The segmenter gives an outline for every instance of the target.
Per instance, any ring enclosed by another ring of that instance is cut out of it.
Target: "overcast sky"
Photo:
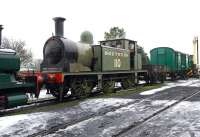
[[[4,25],[3,35],[9,38],[25,40],[27,45],[33,52],[35,58],[42,58],[42,51],[45,41],[51,36],[54,31],[54,23],[52,18],[58,16],[66,17],[65,26],[65,36],[70,39],[75,41],[79,41],[81,31],[88,30],[93,33],[95,43],[104,38],[104,32],[109,30],[110,27],[115,26],[123,27],[126,32],[126,38],[138,41],[138,42],[147,52],[154,47],[163,46],[167,46],[186,53],[192,53],[192,40],[195,35],[200,36],[200,0],[97,0],[23,0],[0,0],[0,24]]]

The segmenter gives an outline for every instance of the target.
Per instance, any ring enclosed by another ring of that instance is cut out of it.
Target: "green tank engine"
[[[17,73],[20,69],[20,59],[19,57],[14,50],[8,49],[0,49],[0,108],[5,108],[14,107],[20,105],[26,104],[28,99],[27,95],[25,94],[28,92],[35,92],[36,88],[35,87],[35,83],[32,83],[20,82],[16,80],[16,75]]]
[[[65,19],[60,17],[54,18],[55,24],[55,36],[50,37],[46,42],[43,49],[43,61],[41,65],[41,70],[43,74],[44,78],[44,82],[47,88],[55,96],[62,100],[62,97],[66,95],[70,88],[72,95],[78,97],[90,93],[94,87],[96,87],[104,92],[109,91],[109,89],[114,89],[115,82],[120,82],[125,89],[138,82],[139,73],[147,73],[147,71],[142,69],[142,55],[138,52],[137,42],[132,40],[126,39],[116,39],[112,40],[100,41],[100,45],[92,45],[92,35],[88,32],[82,33],[80,42],[74,42],[68,39],[63,36],[63,23]]]

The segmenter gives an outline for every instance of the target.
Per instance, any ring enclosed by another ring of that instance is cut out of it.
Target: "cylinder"
[[[56,17],[52,19],[55,21],[55,36],[59,36],[63,37],[64,35],[64,24],[65,18],[60,17]]]
[[[1,24],[0,27],[0,48],[1,48],[2,36],[2,30],[3,28]]]
[[[21,105],[25,105],[27,103],[28,99],[27,95],[26,94],[22,92],[21,93],[15,92],[17,93],[14,93],[10,95],[7,96],[7,106],[8,108],[13,107],[20,106]]]

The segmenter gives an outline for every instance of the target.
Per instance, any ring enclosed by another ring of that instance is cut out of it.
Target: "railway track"
[[[137,128],[154,117],[165,111],[170,108],[182,102],[183,101],[185,101],[193,97],[198,94],[200,94],[200,91],[198,91],[194,93],[189,96],[185,97],[184,97],[178,101],[174,103],[170,104],[172,105],[167,106],[160,110],[145,118],[141,121],[137,123],[134,123],[126,128],[125,128],[118,133],[112,136],[115,137],[119,137],[123,134],[130,130],[134,130],[132,129]]]
[[[60,129],[64,129],[65,128],[73,125],[78,123],[89,119],[93,117],[102,116],[108,113],[109,112],[116,111],[116,110],[121,108],[124,107],[125,107],[132,104],[133,103],[127,103],[126,105],[122,105],[118,107],[112,108],[110,111],[106,111],[106,110],[96,114],[92,114],[77,120],[75,120],[71,122],[55,126],[47,130],[44,130],[40,132],[30,135],[29,137],[33,137],[37,136],[41,137],[39,136],[44,136],[55,132],[56,131]]]
[[[25,105],[13,108],[5,109],[1,109],[0,112],[0,116],[4,116],[9,114],[21,111],[26,110],[37,107],[48,105],[55,103],[56,103],[56,99],[46,99],[37,101],[36,100],[32,102],[27,103],[27,105]]]
[[[7,109],[1,109],[0,107],[0,117],[10,114],[26,110],[32,109],[34,108],[46,106],[61,103],[57,100],[59,99],[53,98],[43,98],[45,99],[41,99],[31,100],[25,105],[13,108]],[[116,91],[123,91],[121,92],[125,91],[134,90],[132,89],[142,87],[146,84],[144,83],[142,84],[140,84],[133,88],[132,88],[125,90],[120,87],[116,87],[115,90]],[[68,96],[63,99],[63,102],[68,102],[76,100],[77,99],[70,96]],[[94,92],[89,96],[93,97],[91,96],[96,96],[101,95],[101,92]]]
[[[54,133],[60,129],[64,129],[71,126],[79,123],[90,119],[92,118],[106,115],[108,113],[113,112],[121,108],[126,107],[130,105],[132,105],[136,103],[140,103],[143,102],[148,99],[152,99],[160,95],[154,95],[146,99],[142,100],[136,100],[135,102],[131,102],[124,105],[122,105],[118,107],[116,107],[108,111],[104,111],[96,114],[89,115],[85,117],[79,119],[71,122],[61,124],[50,128],[51,129],[44,130],[40,132],[30,135],[30,137],[37,136],[43,136],[48,135]],[[143,119],[143,120],[136,123],[134,123],[127,127],[123,129],[119,132],[112,136],[117,137],[121,135],[129,130],[137,127],[141,125],[155,116],[172,107],[176,105],[181,102],[191,98],[192,97],[200,93],[200,91],[198,91],[193,93],[188,96],[189,95],[186,95],[178,99],[178,98],[175,97],[170,100],[175,100],[177,99],[177,101],[157,111],[151,115]],[[166,99],[168,99],[167,97]]]
[[[27,135],[32,136],[41,136],[50,135],[56,133],[57,135],[59,129],[68,129],[68,127],[70,128],[75,125],[80,123],[80,124],[85,122],[89,120],[94,118],[95,119],[99,117],[103,117],[107,115],[110,112],[115,114],[116,111],[118,111],[118,109],[122,109],[122,110],[127,107],[133,106],[135,107],[145,104],[140,102],[144,102],[148,100],[155,100],[159,99],[170,100],[175,100],[177,101],[169,106],[168,106],[161,109],[159,108],[158,110],[160,111],[154,110],[147,116],[146,115],[142,121],[138,120],[135,120],[139,122],[134,123],[130,121],[131,123],[130,122],[131,125],[127,127],[118,130],[113,134],[112,135],[116,136],[120,136],[124,133],[130,129],[138,127],[147,121],[156,115],[160,114],[160,113],[169,108],[184,100],[186,100],[192,96],[194,96],[198,93],[196,89],[189,92],[183,88],[182,87],[183,91],[181,89],[177,88],[174,89],[166,92],[159,92],[150,96],[146,96],[145,99],[138,99],[136,95],[136,100],[119,106],[114,106],[103,109],[99,110],[101,111],[91,113],[91,112],[86,114],[85,112],[78,117],[73,118],[73,117],[66,121],[64,121],[61,123],[54,124],[51,126],[46,127],[48,128],[38,130],[30,134]],[[174,96],[174,90],[177,90],[178,93],[177,96]],[[176,89],[178,89],[181,91],[179,96],[179,91]],[[169,96],[167,95],[168,93],[169,91]],[[115,124],[115,123],[116,122],[112,123]]]
[[[25,105],[13,108],[7,109],[0,109],[0,117],[14,113],[26,110],[29,110],[34,108],[41,107],[45,106],[52,105],[60,103],[58,100],[59,99],[53,98],[43,98],[45,99],[41,99],[31,100]],[[68,96],[63,99],[63,102],[70,102],[75,100],[77,99],[70,96]],[[132,88],[125,90],[121,89],[121,87],[117,87],[116,86],[115,91],[127,91],[132,90],[136,87]],[[101,95],[101,92],[95,92],[90,95],[92,98],[92,96],[96,96]],[[141,85],[137,85],[136,89],[137,88],[144,86],[146,84],[139,84]]]
[[[59,100],[55,98],[45,98],[43,99],[42,99],[30,101],[25,105],[21,106],[15,108],[5,109],[0,110],[0,117],[3,116],[14,113],[19,112],[25,110],[33,109],[33,108],[46,106],[56,104],[61,102],[57,101]],[[63,102],[65,102],[70,101],[68,102],[75,100],[74,98],[69,97],[65,97]]]

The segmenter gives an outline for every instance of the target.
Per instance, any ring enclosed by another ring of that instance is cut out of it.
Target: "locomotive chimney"
[[[1,47],[2,35],[2,30],[3,28],[1,24],[0,27],[0,49]]]
[[[56,17],[52,19],[55,21],[55,36],[59,36],[63,37],[64,35],[64,24],[63,24],[65,20],[65,18],[60,17]]]

